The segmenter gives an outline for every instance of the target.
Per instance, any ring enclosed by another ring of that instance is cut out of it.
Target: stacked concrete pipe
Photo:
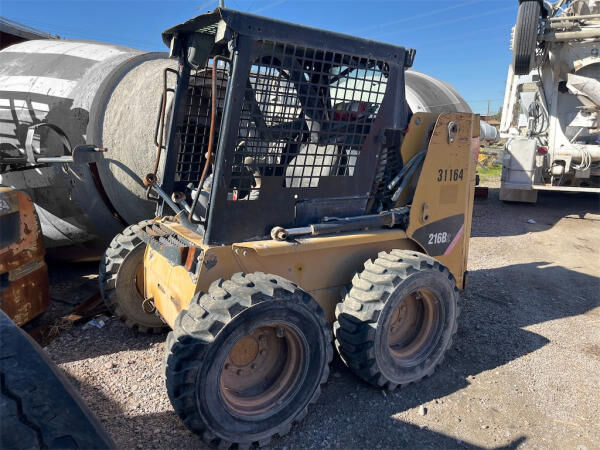
[[[163,68],[177,65],[163,53],[151,53],[104,43],[66,40],[33,40],[11,46],[0,52],[0,150],[16,146],[24,149],[27,129],[30,125],[43,121],[55,124],[65,131],[72,145],[88,143],[108,148],[105,158],[95,166],[77,166],[77,170],[66,170],[61,166],[56,166],[9,172],[0,175],[0,183],[26,191],[35,202],[47,248],[84,243],[102,246],[125,226],[151,216],[155,205],[146,199],[139,177],[152,170],[156,148],[154,144],[154,130],[162,89]],[[40,137],[40,144],[48,156],[62,155],[66,152],[57,137],[50,131]]]
[[[109,149],[103,160],[97,164],[70,170],[57,166],[9,172],[0,175],[0,183],[26,191],[35,201],[47,248],[79,244],[102,247],[125,226],[153,216],[154,204],[147,200],[140,179],[153,168],[156,149],[154,133],[163,86],[163,70],[167,67],[176,68],[176,61],[168,59],[166,53],[150,53],[114,45],[95,42],[66,40],[35,40],[14,45],[0,51],[0,152],[4,148],[24,147],[28,126],[43,121],[55,124],[65,131],[73,145],[88,143]],[[427,75],[411,70],[406,75],[407,100],[413,112],[472,112],[468,104],[450,85]],[[49,132],[41,135],[41,145],[49,156],[65,154],[59,140]]]

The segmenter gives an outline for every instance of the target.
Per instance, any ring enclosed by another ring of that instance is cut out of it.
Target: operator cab
[[[161,179],[163,190],[169,193],[182,191],[193,210],[188,220],[204,229],[206,244],[229,243],[268,235],[272,226],[303,226],[322,216],[358,216],[381,209],[386,199],[381,189],[386,183],[385,172],[397,172],[402,166],[398,157],[394,168],[389,163],[386,136],[401,135],[407,126],[408,110],[404,97],[404,70],[411,65],[414,52],[399,47],[300,26],[230,10],[219,8],[164,32],[163,39],[171,48],[171,56],[179,59],[180,66],[168,133],[166,161]],[[391,138],[394,145],[393,156],[398,154],[398,138]],[[256,215],[256,210],[268,210],[269,214]]]

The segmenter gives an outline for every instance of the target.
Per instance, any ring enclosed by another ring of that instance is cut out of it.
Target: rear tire
[[[147,333],[159,333],[165,329],[166,325],[156,313],[143,311],[142,303],[144,299],[142,292],[143,286],[143,262],[146,245],[138,235],[142,228],[151,224],[153,220],[147,220],[126,228],[119,234],[114,237],[109,247],[106,251],[100,264],[99,273],[99,281],[101,294],[109,310],[130,328]]]
[[[255,444],[265,445],[274,434],[285,435],[294,423],[306,416],[308,404],[315,402],[320,393],[320,386],[327,381],[332,352],[330,327],[321,308],[312,297],[292,283],[278,276],[259,273],[247,274],[237,273],[229,281],[219,280],[212,283],[207,294],[195,296],[187,309],[180,313],[167,340],[165,364],[167,391],[173,407],[185,425],[209,444],[227,448],[235,444],[240,448]]]
[[[389,253],[380,252],[375,262],[367,261],[362,272],[356,274],[352,281],[352,288],[336,309],[336,321],[334,325],[335,343],[341,358],[354,373],[369,383],[392,390],[398,386],[412,383],[432,374],[448,349],[457,330],[458,306],[458,293],[454,278],[445,267],[433,258],[420,253],[402,250],[394,250]]]
[[[541,9],[539,2],[536,0],[528,0],[521,3],[519,7],[516,25],[515,27],[513,49],[513,67],[515,75],[525,75],[529,74],[532,68],[532,62],[535,57],[539,20]]]

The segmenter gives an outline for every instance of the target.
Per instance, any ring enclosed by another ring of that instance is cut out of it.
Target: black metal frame
[[[317,222],[325,216],[356,216],[372,212],[384,198],[382,188],[386,183],[390,164],[398,165],[399,145],[409,119],[404,90],[404,70],[412,64],[414,52],[400,47],[282,22],[226,9],[217,9],[164,32],[163,37],[180,59],[180,76],[174,99],[167,143],[167,155],[162,186],[167,193],[183,189],[186,182],[197,182],[205,160],[203,143],[208,139],[206,126],[201,127],[203,136],[194,136],[198,129],[190,126],[190,109],[199,68],[191,68],[199,62],[193,57],[201,51],[193,48],[199,34],[215,35],[215,43],[201,67],[217,54],[231,57],[223,107],[219,112],[220,124],[214,132],[218,139],[204,242],[208,245],[224,244],[266,237],[274,226],[297,227]]]

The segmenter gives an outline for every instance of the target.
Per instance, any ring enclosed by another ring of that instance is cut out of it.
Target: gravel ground
[[[469,286],[462,296],[462,311],[457,338],[444,363],[431,378],[389,394],[358,381],[336,356],[333,362],[330,380],[306,419],[284,437],[272,440],[271,448],[532,448],[589,449],[600,448],[600,209],[598,196],[541,194],[537,206],[500,203],[496,184],[492,184],[489,199],[476,201],[469,259]],[[165,335],[137,335],[112,318],[103,329],[77,326],[47,347],[48,352],[80,390],[85,399],[121,448],[205,448],[200,439],[187,431],[173,412],[166,394],[161,367]]]

